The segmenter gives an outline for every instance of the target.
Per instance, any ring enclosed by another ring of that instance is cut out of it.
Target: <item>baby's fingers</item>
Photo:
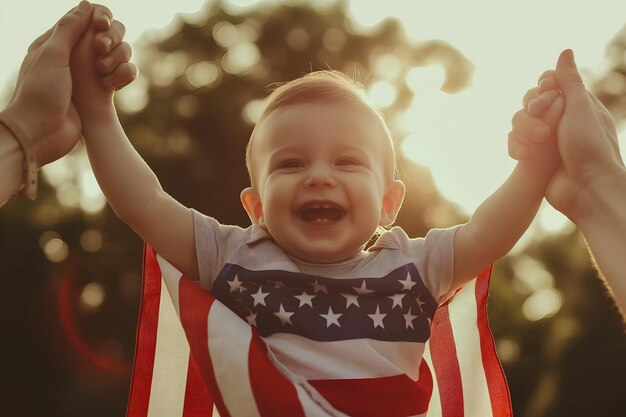
[[[519,110],[514,116],[512,120],[512,132],[516,134],[517,140],[526,143],[542,143],[550,138],[551,130],[550,126],[544,122],[541,118],[534,116],[523,110]]]
[[[125,26],[120,22],[114,19],[108,29],[104,31],[97,32],[94,38],[94,42],[93,46],[98,54],[105,54],[117,47],[122,41],[126,31]]]
[[[117,67],[121,64],[129,62],[132,55],[132,50],[129,44],[124,41],[106,55],[99,56],[96,61],[96,66],[101,75],[107,75],[113,73]]]
[[[540,94],[549,90],[558,90],[559,86],[556,78],[556,74],[554,70],[548,70],[543,73],[539,78],[538,83]]]
[[[546,110],[552,105],[561,94],[559,90],[550,90],[540,94],[538,97],[533,99],[529,101],[527,108],[528,113],[533,116],[539,116],[543,115]]]
[[[93,12],[92,25],[96,31],[104,31],[108,30],[110,26],[113,19],[112,12],[105,6],[98,4],[93,4]]]
[[[539,87],[535,87],[528,90],[523,97],[522,101],[523,103],[523,107],[527,112],[528,110],[528,106],[531,101],[534,100],[539,97],[540,93],[539,91]]]
[[[527,160],[530,154],[529,148],[531,145],[520,135],[516,131],[511,131],[508,135],[508,153],[510,157],[516,160],[520,161]]]
[[[553,128],[551,129],[556,129],[561,118],[563,114],[565,106],[565,101],[563,96],[560,93],[551,103],[547,110],[542,114],[541,119],[549,126]]]
[[[110,74],[102,78],[101,81],[102,85],[112,90],[118,90],[130,83],[137,78],[138,72],[138,68],[132,63],[126,62],[121,64]]]

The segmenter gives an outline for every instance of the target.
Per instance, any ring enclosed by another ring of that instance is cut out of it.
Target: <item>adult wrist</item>
[[[619,219],[621,214],[626,206],[626,168],[616,165],[611,169],[588,185],[578,198],[581,206],[576,209],[572,214],[572,220],[578,227],[584,235],[593,230],[604,222],[611,222],[615,219]]]
[[[37,197],[37,176],[38,164],[36,155],[35,144],[12,116],[7,111],[0,112],[0,123],[9,134],[13,138],[17,141],[22,152],[23,158],[23,184],[18,190],[17,195],[21,195],[33,200]]]

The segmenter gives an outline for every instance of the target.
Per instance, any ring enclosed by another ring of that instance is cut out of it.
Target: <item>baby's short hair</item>
[[[388,156],[390,160],[388,167],[388,178],[393,179],[396,175],[396,155],[395,146],[390,132],[381,112],[369,99],[361,83],[338,71],[332,70],[322,70],[309,73],[301,77],[281,85],[275,89],[271,93],[264,101],[263,110],[256,123],[256,127],[273,112],[279,109],[299,104],[318,102],[331,102],[361,106],[365,109],[371,111],[372,115],[378,118],[384,130],[388,144]],[[246,164],[252,185],[254,185],[253,171],[251,153],[254,130],[246,149]]]

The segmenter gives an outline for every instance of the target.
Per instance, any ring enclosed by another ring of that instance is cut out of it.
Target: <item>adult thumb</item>
[[[575,62],[573,51],[570,49],[565,49],[560,55],[557,62],[555,74],[560,88],[565,98],[566,107],[574,104],[587,97],[586,89],[583,82]]]
[[[71,10],[64,16],[57,23],[52,34],[46,43],[51,46],[55,47],[65,61],[68,62],[73,48],[88,28],[91,20],[93,9],[91,4],[87,1],[82,0],[78,6]]]

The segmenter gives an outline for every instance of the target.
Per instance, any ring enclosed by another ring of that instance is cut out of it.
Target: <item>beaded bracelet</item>
[[[18,191],[16,195],[21,195],[33,200],[37,197],[37,171],[38,167],[34,150],[31,142],[24,132],[11,120],[0,112],[0,124],[4,125],[15,138],[20,145],[24,155],[24,163],[23,168],[25,181]]]

